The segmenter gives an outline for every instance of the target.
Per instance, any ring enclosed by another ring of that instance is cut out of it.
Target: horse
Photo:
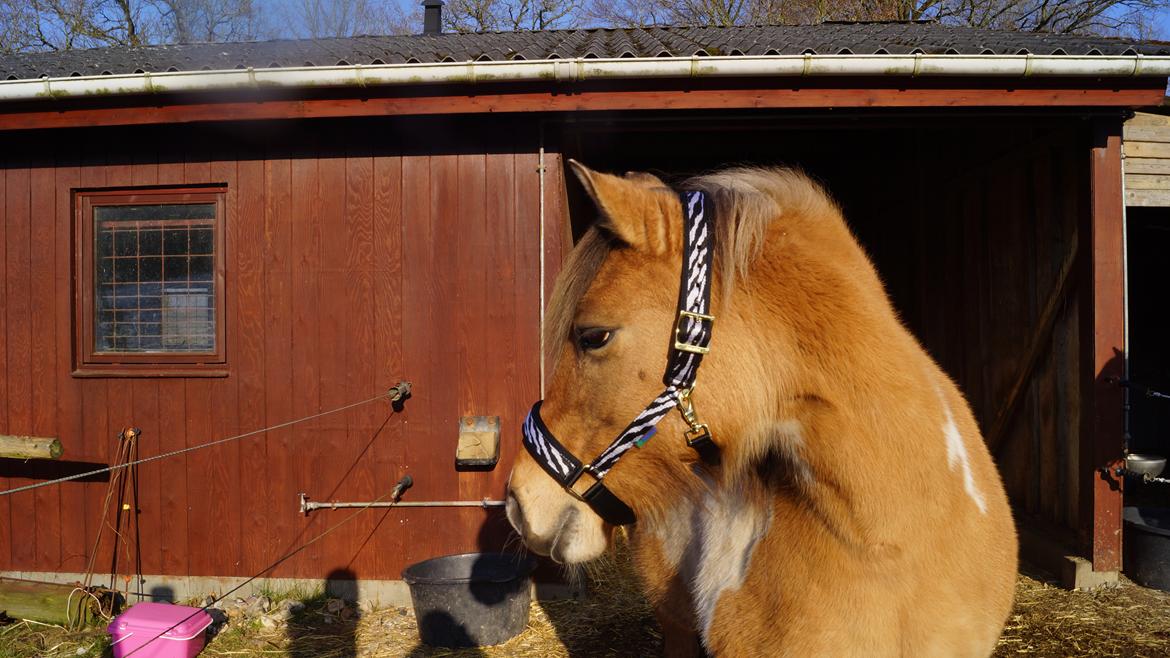
[[[680,188],[703,193],[712,221],[711,341],[682,414],[663,416],[654,435],[631,449],[604,477],[604,486],[637,518],[627,532],[635,569],[662,630],[667,656],[986,656],[992,653],[1012,605],[1017,565],[1016,531],[1003,485],[969,406],[958,388],[901,322],[874,267],[826,190],[799,171],[783,168],[732,168],[687,180]],[[676,298],[683,263],[684,200],[657,177],[648,173],[606,174],[569,162],[599,212],[599,221],[576,243],[556,281],[545,320],[550,378],[539,416],[568,452],[584,460],[601,453],[663,385],[659,378],[678,332]],[[611,550],[620,521],[607,523],[583,495],[588,479],[563,487],[530,454],[521,453],[509,474],[506,516],[529,549],[566,565],[589,563]],[[684,438],[700,416],[719,457],[706,460]]]

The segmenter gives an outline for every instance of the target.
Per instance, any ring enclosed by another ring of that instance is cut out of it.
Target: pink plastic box
[[[116,617],[107,628],[112,637],[112,651],[114,658],[122,658],[133,652],[134,658],[191,658],[197,655],[204,646],[206,629],[212,622],[211,616],[199,608],[161,603],[143,602],[135,605]]]

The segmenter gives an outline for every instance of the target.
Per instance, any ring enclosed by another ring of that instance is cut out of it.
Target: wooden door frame
[[[1124,478],[1121,469],[1124,463],[1124,392],[1118,382],[1124,376],[1125,342],[1124,201],[1121,149],[1123,116],[1093,119],[1089,158],[1090,172],[1090,209],[1082,235],[1089,236],[1082,243],[1084,250],[1080,307],[1082,364],[1081,437],[1080,453],[1082,480],[1080,505],[1081,515],[1081,534],[1095,572],[1120,571],[1122,564],[1122,517]]]

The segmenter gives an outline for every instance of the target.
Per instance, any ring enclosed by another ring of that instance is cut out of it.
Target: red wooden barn
[[[299,493],[314,501],[364,502],[383,497],[405,473],[416,482],[403,501],[471,501],[472,505],[370,509],[267,574],[287,579],[359,578],[363,594],[400,598],[402,566],[427,557],[500,546],[509,532],[500,510],[473,504],[501,498],[523,415],[542,390],[541,312],[562,258],[591,217],[581,192],[564,174],[568,156],[603,170],[650,169],[670,179],[732,163],[798,164],[829,186],[872,255],[906,321],[969,395],[1012,495],[1028,555],[1082,556],[1078,583],[1116,574],[1121,565],[1123,410],[1119,386],[1125,345],[1121,123],[1133,109],[1160,103],[1170,68],[1167,45],[956,28],[926,23],[858,23],[792,27],[608,29],[463,35],[453,34],[130,48],[0,56],[0,434],[59,438],[65,452],[58,461],[0,459],[0,491],[97,469],[118,459],[123,428],[140,427],[139,458],[276,426],[266,432],[139,465],[120,544],[107,532],[93,555],[110,473],[0,496],[0,575],[68,582],[84,572],[136,574],[133,590],[180,595],[221,589],[248,576],[350,514],[349,509],[301,513]],[[490,470],[457,470],[454,459],[462,417],[501,417],[500,463]],[[376,397],[401,379],[413,382],[413,395],[396,414],[385,399],[291,425],[284,423]],[[906,477],[941,464],[908,463]]]

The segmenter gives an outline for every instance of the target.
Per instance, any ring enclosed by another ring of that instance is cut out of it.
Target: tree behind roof
[[[1153,16],[1170,7],[1170,0],[446,0],[443,27],[448,32],[470,32],[572,28],[685,25],[815,24],[827,21],[930,20],[949,25],[1012,30],[1151,38],[1160,36]],[[420,32],[422,13],[415,0],[301,0],[268,1],[260,0],[0,0],[0,52],[50,51],[116,45],[240,41],[276,38],[317,38],[363,34],[403,34]]]

